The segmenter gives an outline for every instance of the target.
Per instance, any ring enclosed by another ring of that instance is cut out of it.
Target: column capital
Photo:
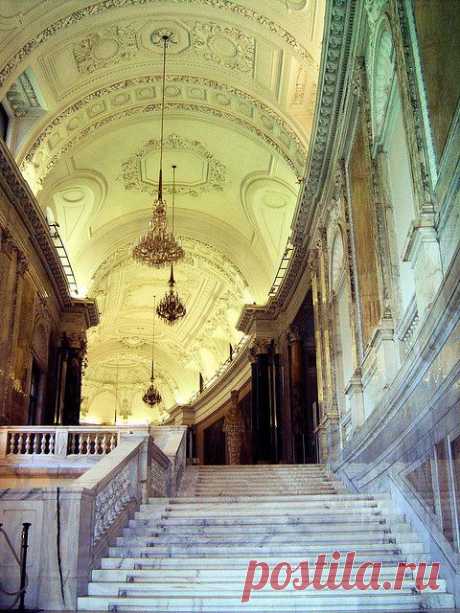
[[[268,354],[270,351],[273,342],[273,338],[264,337],[259,338],[255,338],[252,343],[250,347],[249,354],[255,358],[259,355]]]
[[[289,346],[295,343],[300,341],[302,337],[299,328],[295,325],[291,325],[288,330],[286,334]]]

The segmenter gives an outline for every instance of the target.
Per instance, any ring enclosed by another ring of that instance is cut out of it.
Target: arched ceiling
[[[103,409],[117,384],[116,402],[136,420],[144,418],[140,392],[148,378],[152,296],[165,292],[168,271],[153,272],[131,262],[130,247],[147,225],[157,184],[162,52],[157,40],[165,32],[172,33],[175,42],[168,51],[165,130],[166,199],[170,200],[171,163],[177,164],[176,228],[186,249],[187,260],[177,267],[178,288],[187,302],[188,316],[174,329],[158,324],[158,371],[166,406],[185,399],[197,388],[199,371],[207,378],[227,355],[229,343],[239,340],[233,327],[241,307],[247,301],[264,302],[285,248],[298,192],[298,177],[303,174],[316,97],[325,0],[65,0],[4,0],[0,5],[0,96],[13,119],[8,141],[22,170],[44,210],[57,221],[81,290],[97,297],[102,315],[100,327],[90,333],[86,394],[90,418],[110,421]]]

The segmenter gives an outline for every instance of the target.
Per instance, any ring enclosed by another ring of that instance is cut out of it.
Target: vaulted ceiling
[[[299,186],[298,179],[303,174],[316,97],[325,0],[20,0],[1,0],[0,5],[0,73],[1,99],[13,119],[8,140],[22,171],[49,218],[57,221],[81,292],[97,297],[102,316],[100,326],[90,333],[85,390],[88,420],[112,420],[114,402],[133,421],[152,418],[140,401],[149,373],[153,295],[160,297],[166,289],[168,271],[156,271],[134,264],[130,257],[131,246],[148,222],[158,174],[162,52],[158,40],[164,32],[171,33],[175,42],[168,51],[165,130],[165,165],[167,198],[171,187],[170,164],[177,163],[176,227],[188,256],[177,268],[178,289],[187,303],[188,316],[174,328],[158,322],[156,363],[166,407],[185,400],[198,386],[198,372],[207,379],[227,356],[229,344],[240,340],[234,326],[244,302],[264,303],[288,239]]]

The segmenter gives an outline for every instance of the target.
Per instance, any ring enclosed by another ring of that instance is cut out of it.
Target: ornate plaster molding
[[[176,193],[188,194],[196,197],[203,193],[211,191],[222,191],[227,179],[225,165],[219,161],[197,140],[191,140],[176,134],[170,134],[164,141],[164,151],[187,152],[193,153],[206,164],[206,175],[201,183],[194,185],[181,184],[179,180],[176,186]],[[157,191],[157,184],[144,180],[142,163],[149,154],[160,150],[160,139],[150,139],[135,153],[122,163],[122,171],[119,178],[123,183],[126,190],[146,192],[152,195]],[[173,186],[167,183],[164,186],[164,191],[171,192]]]
[[[351,35],[356,7],[356,0],[331,0],[327,5],[325,33],[325,48],[323,55],[318,89],[323,94],[319,97],[315,117],[315,123],[312,134],[306,175],[303,184],[303,188],[293,225],[293,234],[291,239],[294,249],[289,265],[278,292],[269,305],[271,309],[279,309],[296,286],[299,279],[300,272],[309,256],[305,243],[309,235],[310,226],[316,203],[323,187],[326,183],[326,175],[328,171],[335,139],[336,128],[341,116],[340,107],[345,86],[348,61],[351,49]]]
[[[100,0],[82,8],[75,10],[46,27],[36,34],[20,48],[0,70],[0,87],[2,87],[8,78],[29,55],[39,48],[53,36],[65,29],[77,24],[84,19],[95,19],[119,8],[152,5],[163,5],[170,4],[174,6],[189,5],[188,0]],[[266,30],[269,36],[276,35],[286,44],[303,60],[313,66],[315,62],[306,48],[301,45],[297,39],[284,28],[264,15],[252,9],[236,3],[231,0],[195,0],[195,4],[208,9],[213,8],[242,17],[249,22],[259,26]]]
[[[116,82],[106,87],[98,89],[66,108],[48,122],[41,130],[23,155],[20,165],[21,169],[26,176],[33,175],[34,181],[40,183],[62,155],[73,148],[81,139],[112,122],[130,118],[140,113],[159,112],[159,103],[150,104],[142,98],[143,92],[147,86],[156,84],[160,80],[160,76],[145,76]],[[196,112],[235,123],[244,129],[256,135],[278,151],[297,174],[301,173],[306,150],[302,141],[289,125],[273,109],[239,89],[209,79],[184,75],[176,75],[167,78],[167,82],[179,87],[180,102],[167,100],[166,111]],[[240,101],[236,109],[228,106],[228,100],[233,98]],[[201,88],[201,99],[192,97],[197,95],[195,88]],[[46,145],[46,155],[39,155],[42,145]],[[147,98],[156,98],[153,90]],[[59,134],[58,142],[54,142],[56,134]],[[184,103],[183,98],[188,96],[189,100]],[[121,103],[119,96],[125,94]],[[212,101],[207,102],[210,93]]]
[[[278,129],[286,133],[298,149],[302,149],[302,154],[306,155],[304,143],[301,139],[279,114],[270,107],[246,92],[225,83],[206,78],[187,75],[166,75],[166,83],[183,86],[194,86],[203,88],[202,92],[195,90],[192,95],[204,97],[205,89],[221,93],[226,97],[234,97],[246,103],[241,110],[241,114],[251,117],[253,109],[273,120],[278,125]],[[113,106],[120,107],[120,99],[116,95],[125,90],[150,85],[154,85],[161,82],[161,76],[147,75],[118,81],[104,87],[100,88],[81,98],[75,103],[67,107],[52,118],[42,129],[28,149],[24,158],[30,160],[39,146],[56,130],[65,129],[65,121],[89,105],[103,98],[114,96],[111,100]],[[186,91],[179,91],[177,95],[186,96]],[[129,101],[131,92],[127,93],[125,103]],[[153,92],[150,97],[154,97]]]

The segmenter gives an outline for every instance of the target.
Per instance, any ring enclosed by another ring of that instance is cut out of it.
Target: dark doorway
[[[37,423],[37,418],[39,406],[40,396],[40,389],[42,377],[42,371],[39,367],[35,359],[33,359],[32,366],[31,380],[29,401],[28,414],[28,425],[33,425]]]
[[[291,412],[292,420],[293,451],[295,463],[318,463],[317,439],[315,431],[317,423],[317,384],[314,318],[311,291],[306,297],[293,322],[292,327],[294,332],[292,341],[289,348]]]
[[[224,422],[223,417],[204,430],[204,463],[207,465],[226,465],[226,455],[225,434],[223,430]]]

